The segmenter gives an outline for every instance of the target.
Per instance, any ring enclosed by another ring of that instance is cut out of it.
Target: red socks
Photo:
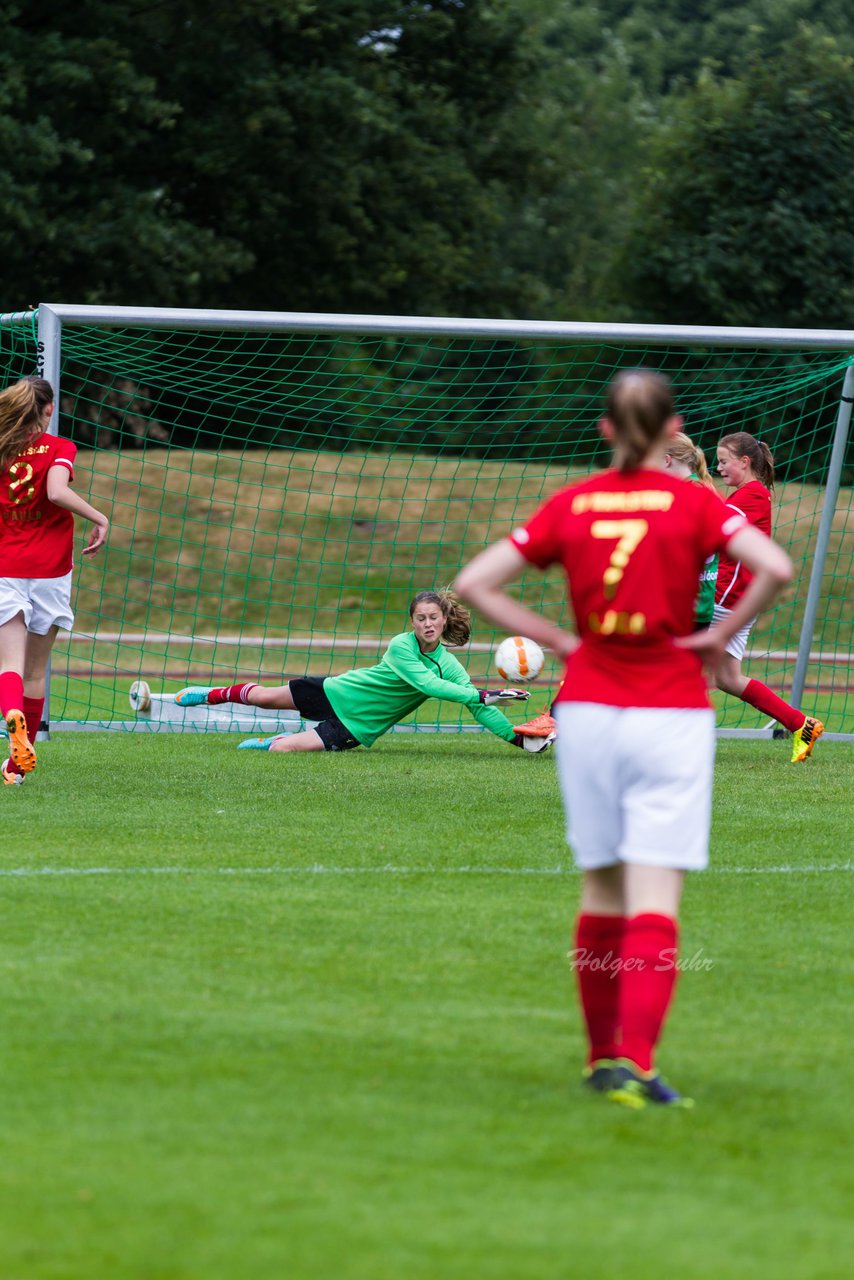
[[[0,674],[0,712],[5,716],[11,710],[23,710],[24,695],[22,677],[15,672],[5,671]]]
[[[248,704],[247,693],[257,687],[257,682],[248,682],[230,686],[211,689],[207,699],[209,705],[215,705],[225,703],[237,703]]]
[[[24,695],[23,700],[22,710],[26,720],[28,736],[31,742],[35,742],[37,734],[41,726],[44,708],[44,698],[32,698]]]
[[[678,926],[674,918],[649,912],[632,917],[580,913],[576,925],[574,967],[589,1041],[588,1066],[599,1059],[626,1058],[644,1072],[652,1072],[655,1046],[659,1040],[675,988],[677,973]]]
[[[757,680],[751,679],[740,696],[742,700],[766,715],[776,720],[792,733],[802,728],[806,719],[805,714],[784,701],[765,685]]]
[[[621,1037],[614,1056],[628,1059],[644,1072],[652,1071],[655,1046],[659,1039],[673,995],[678,971],[676,966],[678,937],[677,923],[674,919],[660,914],[646,913],[627,919],[622,945],[619,988],[619,1017]]]
[[[619,974],[622,941],[626,922],[624,916],[581,913],[576,922],[574,966],[589,1042],[588,1063],[616,1056],[616,1044],[618,1029]]]

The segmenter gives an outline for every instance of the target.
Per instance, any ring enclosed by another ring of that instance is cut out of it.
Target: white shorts
[[[567,820],[567,836],[579,868],[591,870],[627,863],[699,871],[707,866],[715,744],[715,721],[712,709],[623,708],[591,703],[563,703],[556,706],[558,772]]]
[[[35,579],[0,578],[0,625],[5,624],[19,613],[23,614],[27,630],[39,635],[46,635],[54,624],[70,632],[74,622],[74,616],[70,605],[72,572],[60,577]]]
[[[735,633],[726,646],[725,652],[731,655],[739,661],[743,659],[749,634],[756,620],[754,617],[747,625]],[[719,604],[715,604],[713,614],[713,624],[730,615],[731,611]]]

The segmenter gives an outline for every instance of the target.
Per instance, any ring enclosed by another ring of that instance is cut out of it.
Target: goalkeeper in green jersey
[[[393,637],[379,663],[338,676],[296,678],[281,686],[269,687],[252,682],[212,688],[191,686],[176,693],[175,701],[182,706],[236,703],[271,710],[296,710],[306,720],[317,721],[316,727],[292,734],[249,739],[239,747],[275,751],[344,751],[360,746],[368,746],[432,697],[465,705],[477,722],[504,741],[530,752],[540,752],[550,747],[554,737],[528,738],[521,736],[496,704],[526,701],[528,691],[513,689],[477,690],[459,660],[443,646],[465,646],[471,635],[471,615],[452,592],[445,590],[420,591],[410,603],[409,614],[413,629]]]

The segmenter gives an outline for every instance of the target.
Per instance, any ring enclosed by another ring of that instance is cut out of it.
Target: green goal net
[[[62,387],[59,430],[79,445],[75,485],[113,519],[107,554],[75,567],[75,630],[57,641],[50,671],[51,726],[163,728],[139,694],[148,687],[155,702],[183,686],[335,673],[377,661],[390,637],[406,627],[408,602],[416,590],[448,584],[466,559],[529,516],[545,496],[608,460],[596,429],[607,381],[622,367],[646,365],[671,376],[687,431],[713,461],[721,435],[743,429],[767,441],[779,468],[774,534],[796,561],[797,578],[774,609],[760,619],[752,635],[745,669],[786,697],[792,687],[843,385],[854,346],[761,342],[673,338],[574,334],[518,327],[447,321],[438,333],[425,322],[364,317],[208,317],[83,308],[40,330],[38,312],[0,316],[0,371],[4,384],[39,367]],[[851,461],[848,457],[828,534],[811,637],[804,652],[803,706],[837,732],[854,732],[850,674]],[[565,590],[559,574],[527,573],[518,589],[525,602],[559,620],[565,612]],[[499,635],[476,618],[472,645],[460,655],[476,683],[487,680]],[[769,722],[737,700],[720,696],[719,723],[730,730],[762,730]],[[428,702],[413,723],[421,728],[473,726],[457,706]],[[549,658],[520,719],[549,703],[560,674]],[[189,718],[169,728],[221,727]]]

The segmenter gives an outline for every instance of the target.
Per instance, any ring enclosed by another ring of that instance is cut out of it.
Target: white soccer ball
[[[525,637],[515,636],[507,638],[500,643],[495,653],[495,667],[504,680],[524,683],[535,679],[542,669],[544,662],[544,652],[537,643]]]

